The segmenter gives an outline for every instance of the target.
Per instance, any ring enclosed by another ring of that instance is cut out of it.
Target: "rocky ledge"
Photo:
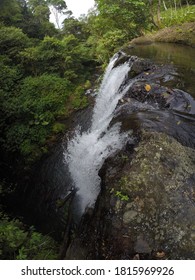
[[[102,180],[102,187],[94,209],[88,209],[81,222],[77,231],[74,235],[66,253],[66,259],[195,259],[195,141],[195,123],[192,100],[188,94],[173,87],[174,83],[177,77],[173,67],[154,65],[147,61],[133,57],[134,63],[126,82],[133,79],[133,84],[119,102],[115,112],[115,116],[111,124],[121,121],[121,131],[129,131],[129,137],[126,146],[111,157],[107,159],[99,173]],[[119,64],[128,60],[123,57]]]
[[[195,213],[195,150],[183,146],[174,139],[162,133],[143,131],[138,145],[133,148],[133,155],[130,147],[116,156],[106,161],[104,166],[101,171],[102,181],[102,190],[93,213],[86,215],[79,231],[79,235],[72,243],[67,253],[67,258],[71,259],[75,259],[79,258],[84,259],[194,259],[195,255],[195,223],[194,219]]]

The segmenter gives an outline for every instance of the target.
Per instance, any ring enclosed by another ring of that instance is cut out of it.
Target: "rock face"
[[[115,116],[111,124],[119,121],[122,123],[121,130],[133,131],[124,149],[106,160],[99,174],[102,180],[102,189],[94,209],[89,209],[84,216],[74,237],[66,253],[66,259],[195,259],[195,253],[195,141],[194,115],[188,94],[174,89],[170,86],[175,77],[174,68],[154,65],[146,61],[134,58],[135,62],[128,78],[135,79],[133,85],[126,94],[119,102],[115,112]],[[123,56],[119,63],[126,61]]]
[[[139,253],[139,258],[148,259],[159,259],[163,258],[176,259],[193,259],[195,256],[195,198],[194,194],[195,182],[195,150],[185,147],[172,138],[162,133],[142,131],[140,142],[134,149],[131,161],[128,156],[128,149],[107,162],[101,171],[103,180],[102,187],[102,192],[97,203],[96,208],[91,216],[86,216],[79,231],[81,235],[72,244],[68,252],[67,257],[71,259],[83,258],[86,259],[132,259]],[[81,256],[75,247],[80,248]]]

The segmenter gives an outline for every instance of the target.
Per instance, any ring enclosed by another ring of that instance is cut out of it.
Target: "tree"
[[[66,104],[71,88],[70,82],[65,79],[58,78],[54,75],[45,75],[47,74],[37,77],[27,77],[20,82],[11,93],[6,96],[7,90],[4,94],[5,99],[2,105],[2,110],[4,114],[4,132],[0,139],[2,144],[1,146],[7,151],[14,153],[18,153],[26,162],[30,163],[39,158],[46,149],[45,144],[47,138],[50,134],[55,121],[57,117],[66,113]]]
[[[144,1],[134,0],[98,0],[94,1],[97,3],[97,8],[99,12],[104,18],[108,18],[110,22],[110,29],[113,28],[121,29],[122,30],[127,34],[129,38],[135,36],[140,32],[142,28],[146,27],[147,23],[148,13],[146,5]]]
[[[161,22],[161,13],[160,15],[161,11],[161,0],[158,0],[158,5],[157,14],[157,18],[158,26],[160,26]]]
[[[9,25],[9,26],[13,25],[19,21],[21,20],[22,16],[21,11],[21,7],[19,1],[20,0],[1,0],[0,3],[0,21],[4,23],[5,25]]]
[[[13,27],[3,27],[1,28],[0,29],[0,55],[6,55],[11,59],[13,59],[13,61],[17,62],[19,52],[25,48],[26,47],[27,47],[30,41],[26,34],[23,33],[21,29]]]
[[[87,24],[84,20],[79,19],[79,20],[71,16],[70,16],[63,21],[63,25],[62,34],[67,35],[65,36],[73,34],[75,37],[81,41],[86,42],[87,38],[89,37],[90,33],[88,29]]]
[[[119,48],[126,42],[131,39],[142,34],[143,29],[146,28],[149,22],[149,10],[148,6],[145,1],[137,0],[96,0],[96,9],[90,12],[88,16],[88,28],[90,32],[88,43],[91,44],[91,49],[93,53],[102,64],[108,61],[108,57],[110,56]]]
[[[109,31],[103,35],[101,39],[98,42],[97,51],[99,58],[100,61],[104,62],[109,60],[113,53],[113,52],[117,51],[117,47],[120,46],[122,46],[124,42],[124,33],[120,30],[114,29],[116,30],[110,31]]]
[[[59,29],[61,28],[61,26],[60,19],[62,15],[65,15],[67,8],[66,2],[63,0],[48,0],[49,6],[50,6],[50,10],[51,10],[55,18],[56,24]]]
[[[18,27],[23,30],[24,33],[33,38],[43,39],[45,35],[54,36],[57,32],[55,29],[54,24],[49,21],[50,15],[50,10],[48,4],[46,0],[8,0],[0,0],[0,21],[6,26],[13,26]]]
[[[67,6],[65,1],[63,0],[29,0],[28,3],[29,6],[35,16],[40,20],[46,18],[49,22],[49,18],[51,13],[54,15],[57,27],[60,29],[60,17],[66,12]]]
[[[49,36],[53,36],[57,33],[55,29],[54,24],[49,21],[50,17],[50,12],[48,0],[28,0],[27,4],[28,8],[28,14],[29,12],[30,16],[28,19],[28,25],[26,26],[26,30],[28,30],[28,34],[32,37],[34,38],[43,39],[46,35]]]

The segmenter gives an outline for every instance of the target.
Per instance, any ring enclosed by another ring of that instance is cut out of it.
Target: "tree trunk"
[[[155,25],[153,26],[158,27],[158,25],[156,23],[154,17],[155,19],[154,15],[153,6],[153,0],[149,0],[150,12],[151,22]]]
[[[158,25],[160,28],[161,22],[161,0],[158,0],[158,4],[157,13],[157,19]]]
[[[178,1],[174,0],[175,10],[176,12],[177,8],[177,2]]]
[[[165,1],[163,0],[164,9],[167,10],[167,7]]]

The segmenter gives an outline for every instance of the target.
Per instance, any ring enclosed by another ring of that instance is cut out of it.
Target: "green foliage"
[[[72,98],[72,104],[74,109],[84,108],[88,105],[88,101],[86,96],[84,95],[85,91],[85,88],[82,86],[78,86],[75,91],[74,94],[74,96]]]
[[[87,80],[84,85],[84,87],[86,90],[91,88],[92,85],[90,81],[88,80]]]
[[[54,7],[59,13],[62,12],[64,12],[67,8],[66,2],[63,0],[47,0],[47,4],[48,3]]]
[[[18,93],[15,95],[10,97],[4,105],[6,109],[6,112],[9,112],[9,117],[12,121],[12,123],[6,130],[3,145],[7,150],[14,151],[19,151],[24,157],[28,157],[28,162],[37,159],[45,150],[44,146],[47,138],[51,132],[53,124],[56,118],[62,115],[66,112],[66,103],[68,100],[70,83],[66,80],[52,75],[45,75],[47,74],[37,77],[28,77],[24,79],[18,88]]]
[[[121,201],[128,201],[129,199],[128,195],[123,194],[121,191],[117,191],[115,194],[117,198],[118,197]]]
[[[29,45],[29,40],[27,36],[23,33],[21,29],[13,27],[1,27],[0,30],[0,55],[6,55],[10,58],[14,60],[16,60],[19,53],[22,50]]]
[[[104,62],[109,60],[111,56],[112,56],[114,52],[118,51],[119,48],[125,43],[125,39],[127,39],[123,31],[118,29],[116,29],[112,31],[109,31],[103,35],[101,39],[98,42],[98,44],[96,50],[100,61]]]
[[[3,136],[5,132],[6,127],[9,125],[8,119],[10,115],[10,111],[7,107],[8,104],[9,106],[10,101],[10,97],[11,97],[18,80],[20,79],[20,74],[17,68],[12,66],[12,67],[8,65],[10,60],[6,57],[4,56],[0,56],[0,85],[1,83],[0,92],[0,136],[0,145],[2,145]]]
[[[161,27],[168,27],[173,25],[180,24],[187,22],[195,21],[195,5],[191,5],[193,6],[187,6],[180,8],[176,9],[170,8],[168,10],[161,12]]]
[[[112,22],[112,29],[113,27],[119,29],[120,29],[130,37],[135,35],[141,28],[146,27],[148,14],[147,7],[144,1],[138,0],[125,0],[127,1],[119,0],[96,0],[99,12],[105,18],[109,18],[110,22]],[[111,26],[109,26],[109,31],[111,28]]]
[[[46,34],[51,36],[56,34],[57,32],[55,29],[54,24],[49,22],[49,18],[50,14],[49,5],[48,1],[43,1],[9,0],[10,1],[5,0],[1,0],[0,5],[0,22],[7,26],[13,26],[21,28],[25,34],[26,34],[30,37],[36,38],[43,39]],[[31,5],[33,1],[34,6]]]
[[[0,83],[1,85],[0,92],[6,91],[8,95],[9,93],[20,78],[21,76],[19,71],[17,67],[15,66],[10,66],[10,61],[7,56],[0,55]],[[0,97],[2,97],[1,94]],[[3,100],[2,101],[3,103]]]
[[[159,29],[159,28],[163,28],[169,26],[175,25],[176,24],[180,24],[186,22],[194,21],[195,19],[194,12],[191,14],[190,10],[193,8],[190,6],[194,4],[194,0],[162,0],[164,1],[158,0],[154,0],[149,2],[150,14],[153,25]]]
[[[64,77],[71,80],[79,75],[81,77],[84,73],[84,65],[86,62],[90,62],[91,58],[88,53],[88,51],[84,45],[79,43],[78,39],[74,35],[70,35],[66,36],[61,40],[53,37],[46,36],[41,42],[38,46],[27,48],[19,54],[22,62],[25,72],[35,76],[40,75],[46,73],[55,73],[61,77]]]
[[[56,76],[44,74],[44,75],[37,77],[28,77],[24,79],[20,87],[20,95],[17,96],[15,101],[19,110],[18,113],[25,113],[34,116],[35,124],[43,123],[45,121],[50,122],[55,117],[61,114],[63,105],[67,99],[69,92],[70,83],[65,79],[60,78]],[[49,115],[53,112],[53,116]]]
[[[6,216],[0,213],[1,217],[0,230],[0,258],[8,260],[52,260],[57,259],[57,249],[58,247],[54,240],[51,237],[42,235],[42,234],[35,231],[33,227],[29,229],[22,224],[19,220],[15,219],[10,219]]]
[[[58,117],[67,116],[74,110],[85,107],[88,103],[85,90],[91,86],[89,80],[92,71],[96,65],[95,60],[105,65],[113,54],[126,42],[133,37],[138,35],[148,26],[149,18],[149,5],[147,0],[95,0],[97,9],[86,17],[75,19],[67,9],[65,1],[61,0],[12,0],[8,1],[2,0],[0,4],[0,81],[1,85],[0,92],[0,127],[1,133],[0,140],[1,148],[12,153],[18,153],[27,162],[32,162],[38,158],[47,151],[47,142],[53,133],[59,133],[65,129],[58,121]],[[61,32],[57,31],[49,21],[50,8],[67,15]],[[181,21],[194,18],[194,6],[188,6],[180,11],[187,16]],[[166,10],[166,15],[161,11],[163,24],[171,23],[169,14],[170,10]],[[164,2],[167,7],[173,11],[173,0]],[[157,9],[158,1],[154,0],[152,8]],[[176,1],[178,12],[176,18],[180,18],[178,9],[179,1]],[[181,1],[182,6],[186,1]]]
[[[127,176],[123,176],[120,180],[119,184],[120,184],[121,189],[126,189],[129,183],[129,180]]]
[[[88,100],[84,92],[91,87],[90,81],[92,72],[97,65],[96,60],[105,66],[109,59],[124,43],[141,34],[145,29],[155,25],[155,18],[161,27],[195,20],[194,0],[166,0],[162,1],[156,0],[151,1],[143,0],[96,0],[96,9],[86,17],[75,19],[67,9],[66,2],[62,0],[0,0],[0,153],[6,158],[17,159],[17,164],[24,168],[28,167],[47,152],[49,140],[56,139],[56,135],[64,132],[66,128],[62,119],[69,116],[73,111],[88,106]],[[0,258],[5,259],[57,259],[56,244],[52,239],[37,232],[32,228],[28,228],[17,219],[10,219],[1,213],[0,236]],[[113,193],[121,200],[126,201],[130,198],[122,192],[129,184],[128,177],[123,177],[119,183],[121,190]],[[51,9],[56,16],[56,22],[59,28],[59,20],[57,12],[66,15],[62,30],[57,30],[53,24],[49,21]],[[15,183],[12,187],[0,183],[0,195],[8,195],[18,187]],[[5,159],[5,165],[10,166],[10,160],[7,164]]]
[[[144,1],[136,0],[128,0],[124,1],[120,0],[96,0],[98,12],[96,14],[92,13],[89,17],[90,28],[91,34],[89,38],[88,43],[92,45],[93,51],[97,58],[101,63],[107,63],[111,55],[127,41],[138,35],[140,35],[143,29],[146,28],[149,22],[149,12],[148,7]]]
[[[74,18],[75,17],[67,17],[63,22],[63,28],[62,32],[65,36],[73,34],[71,35],[73,35],[78,39],[82,41],[86,41],[89,35],[89,31],[88,29],[87,22],[83,20],[79,20]]]
[[[19,1],[17,0],[1,0],[0,3],[0,21],[7,25],[11,25],[17,23],[22,17],[22,13]]]
[[[52,127],[59,117],[66,116],[74,110],[87,106],[87,99],[84,94],[85,85],[79,88],[78,85],[85,82],[93,65],[90,63],[91,59],[88,53],[86,46],[82,43],[72,34],[59,39],[47,36],[41,41],[32,46],[28,38],[20,29],[13,27],[3,27],[0,30],[0,44],[1,48],[0,53],[0,80],[1,84],[0,95],[0,129],[1,131],[0,142],[3,149],[12,153],[18,153],[24,160],[28,164],[38,159],[41,155],[47,151],[46,143],[52,133],[59,133],[63,129],[58,127]]]
[[[52,132],[56,134],[60,133],[64,131],[65,131],[65,126],[66,128],[65,124],[57,122],[55,123],[54,124],[52,128]]]

